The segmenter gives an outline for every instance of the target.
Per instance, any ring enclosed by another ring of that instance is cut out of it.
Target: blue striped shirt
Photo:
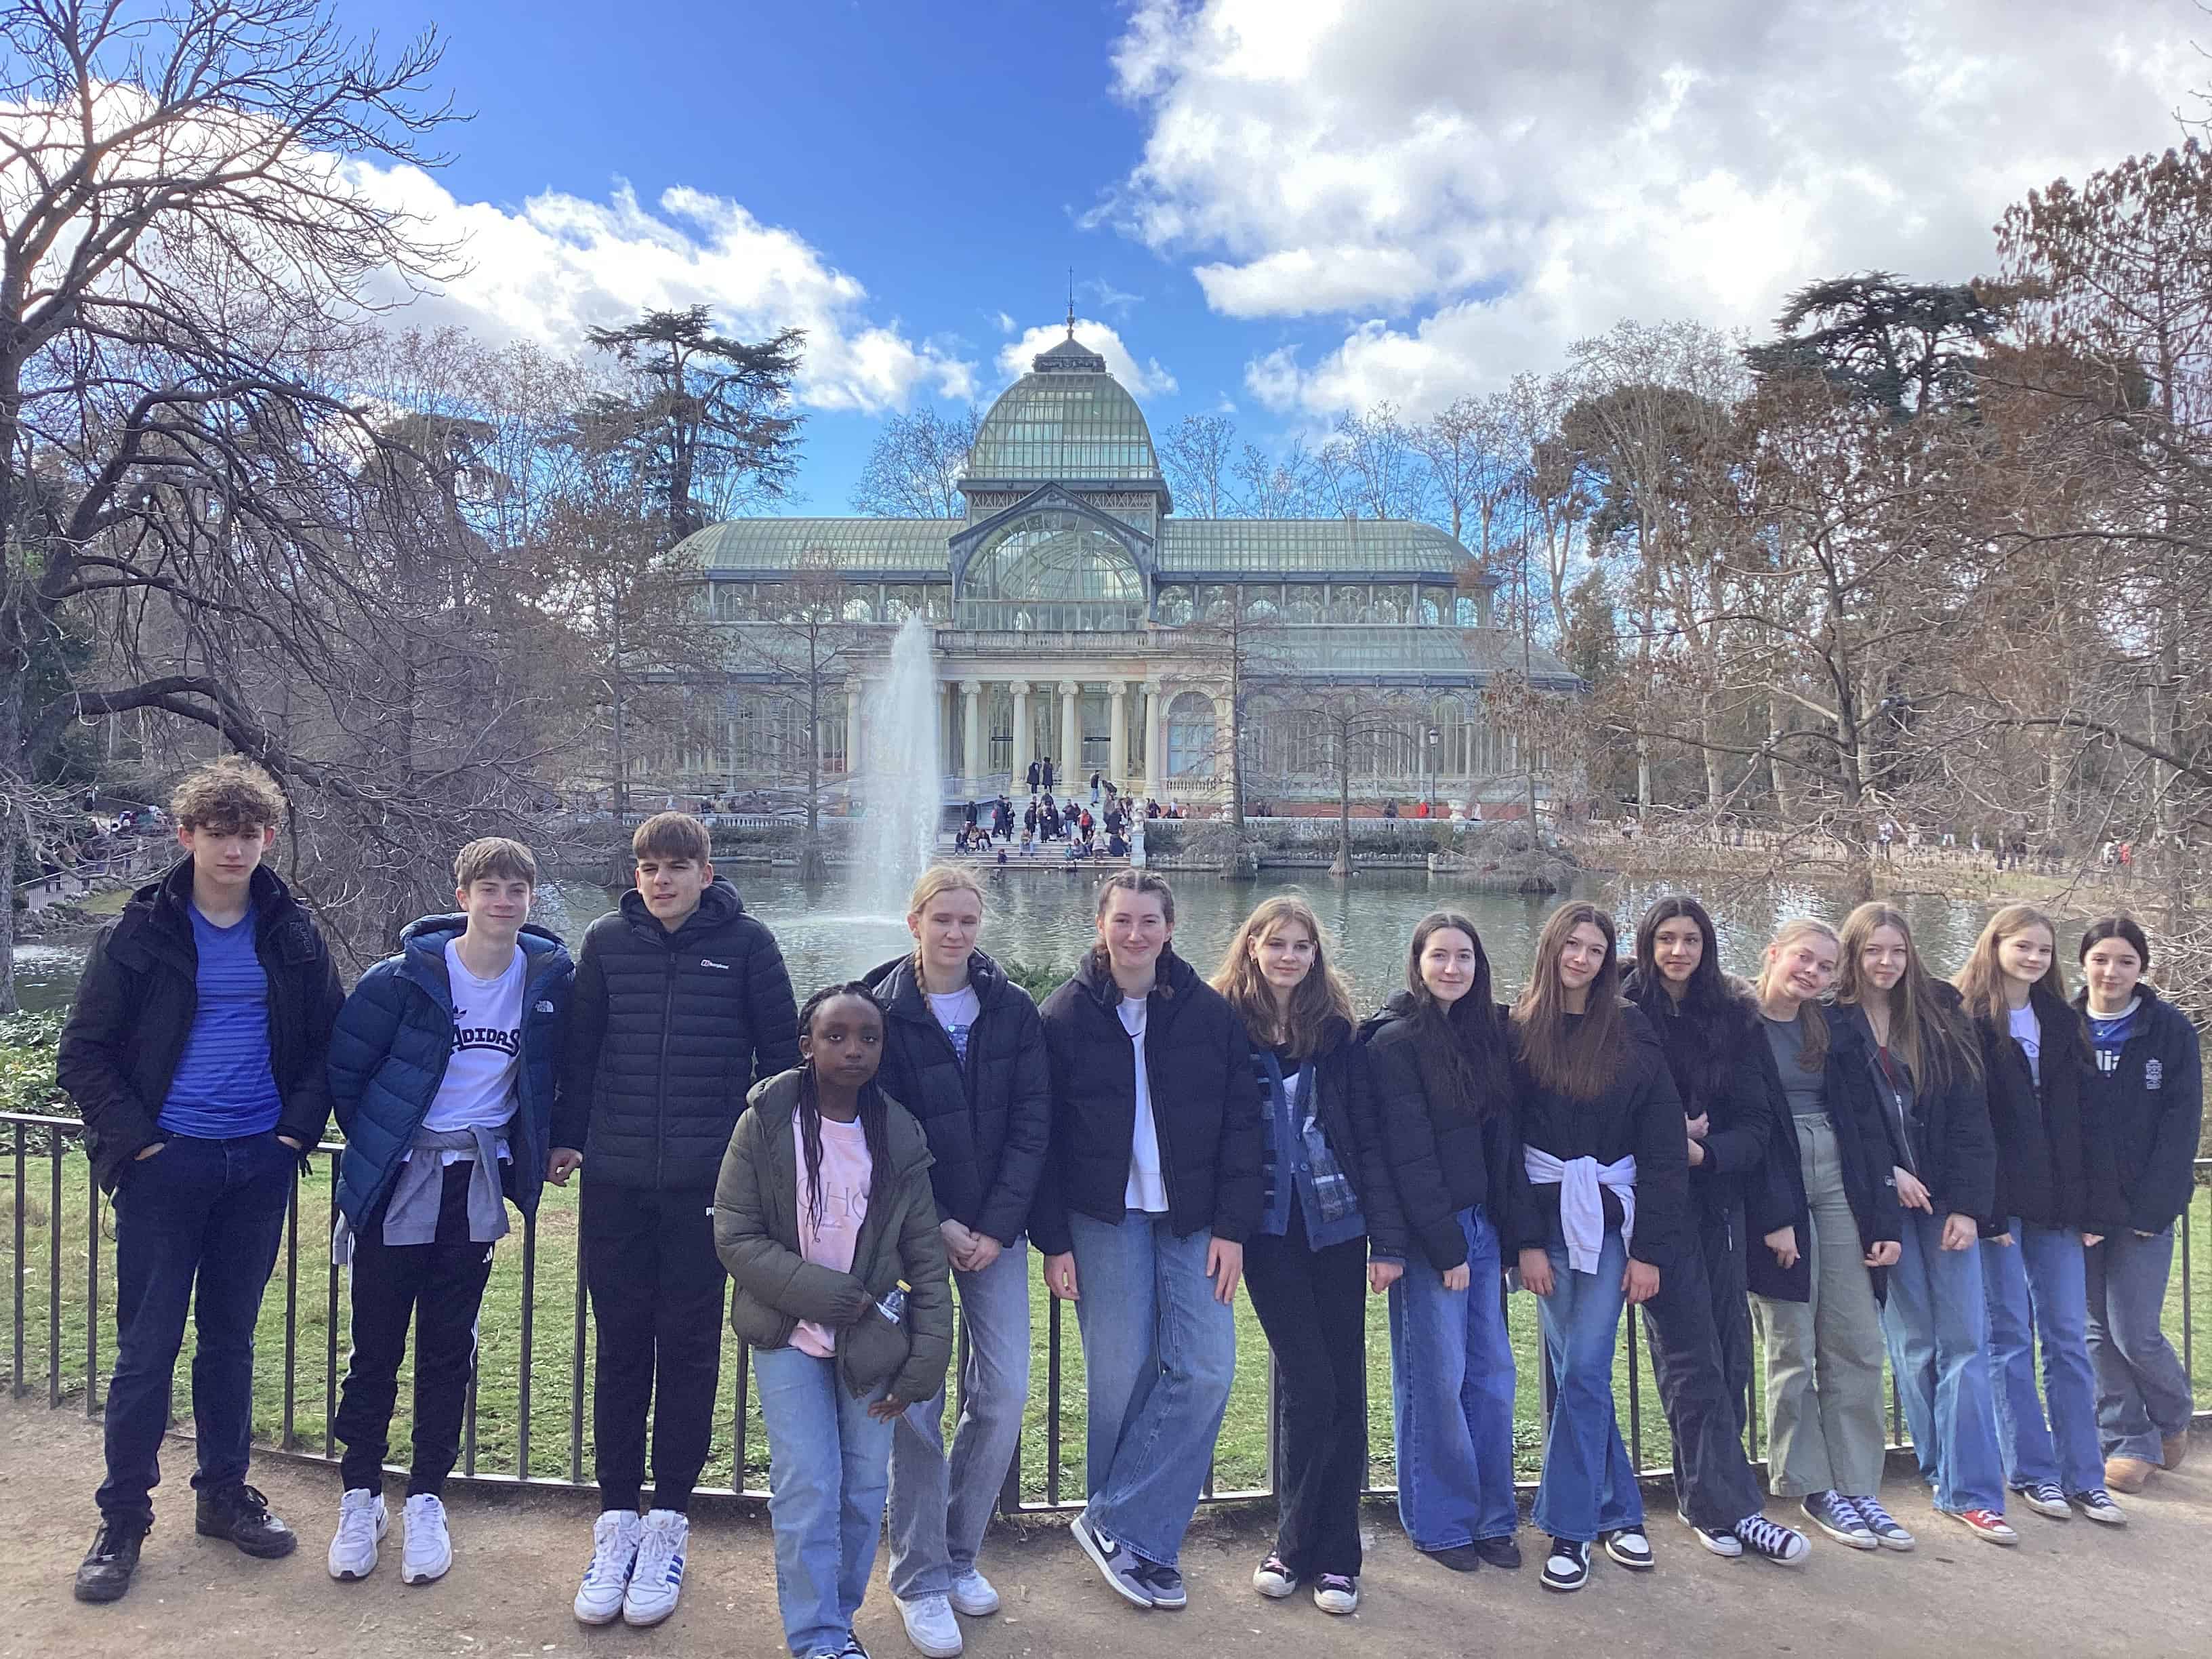
[[[270,1133],[278,1122],[282,1105],[271,1070],[268,1023],[268,983],[255,947],[256,914],[252,910],[232,927],[216,927],[194,906],[188,906],[197,955],[197,1012],[156,1123],[167,1134],[223,1139]]]

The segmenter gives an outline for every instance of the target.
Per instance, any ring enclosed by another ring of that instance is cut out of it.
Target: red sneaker
[[[2018,1535],[2000,1514],[1983,1508],[1972,1508],[1959,1511],[1940,1511],[1961,1522],[1977,1535],[1994,1544],[2009,1546],[2018,1543]]]

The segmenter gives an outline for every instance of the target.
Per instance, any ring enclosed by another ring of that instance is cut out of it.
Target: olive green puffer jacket
[[[856,1398],[884,1394],[908,1403],[933,1398],[944,1384],[954,1337],[947,1262],[928,1170],[932,1161],[924,1132],[907,1110],[888,1099],[887,1136],[893,1172],[887,1182],[879,1171],[872,1200],[859,1231],[850,1273],[803,1260],[799,1244],[798,1154],[793,1120],[801,1073],[794,1069],[763,1081],[751,1091],[723,1158],[714,1196],[714,1225],[716,1250],[734,1283],[731,1328],[754,1348],[785,1347],[799,1320],[811,1320],[836,1330],[838,1372]],[[903,1317],[894,1324],[874,1305],[904,1281],[908,1287]]]

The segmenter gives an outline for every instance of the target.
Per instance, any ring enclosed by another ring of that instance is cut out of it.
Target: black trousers
[[[1699,1203],[1691,1206],[1697,1235],[1662,1274],[1659,1293],[1643,1306],[1654,1373],[1672,1434],[1678,1508],[1696,1525],[1708,1530],[1726,1528],[1762,1508],[1762,1496],[1745,1453],[1747,1396],[1751,1370],[1749,1320],[1745,1289],[1741,1210]]]
[[[647,1420],[651,1412],[653,1507],[684,1512],[708,1455],[719,1382],[726,1274],[713,1243],[712,1190],[660,1191],[594,1183],[586,1173],[580,1197],[580,1233],[597,1341],[593,1410],[596,1474],[604,1510],[636,1510],[646,1472]]]
[[[1294,1200],[1286,1237],[1253,1236],[1245,1245],[1244,1274],[1251,1302],[1274,1355],[1279,1399],[1277,1486],[1279,1511],[1276,1553],[1296,1577],[1308,1578],[1325,1573],[1358,1577],[1363,1565],[1358,1505],[1367,1467],[1365,1313],[1367,1242],[1364,1237],[1316,1251],[1309,1248],[1301,1209]]]
[[[341,1467],[344,1487],[381,1492],[383,1468],[410,1322],[415,1326],[412,1453],[407,1496],[439,1492],[459,1457],[468,1390],[475,1364],[478,1316],[495,1246],[470,1242],[467,1200],[472,1161],[459,1161],[445,1167],[435,1242],[394,1247],[383,1243],[384,1211],[380,1206],[356,1236],[350,1278],[351,1352],[331,1431],[345,1448]]]

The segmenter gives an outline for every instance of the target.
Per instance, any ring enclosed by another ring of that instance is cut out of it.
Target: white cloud
[[[994,319],[1000,331],[1003,334],[1012,334],[1016,331],[1018,325],[1014,319],[1008,313],[1002,310],[996,313]]]
[[[1794,286],[1843,270],[1885,266],[1926,280],[1962,280],[1994,264],[1990,226],[2027,189],[2176,141],[2173,112],[2208,76],[2190,36],[2210,29],[2192,0],[1672,0],[1595,8],[1519,0],[1138,0],[1115,57],[1118,90],[1150,123],[1143,160],[1096,214],[1158,252],[1190,263],[1212,308],[1229,317],[1346,317],[1340,343],[1310,364],[1279,349],[1248,366],[1246,386],[1267,407],[1320,412],[1388,397],[1417,411],[1522,369],[1555,363],[1566,343],[1626,317],[1685,316],[1762,332]]]
[[[1103,323],[1079,319],[1073,326],[1078,342],[1105,358],[1109,372],[1135,397],[1171,393],[1178,390],[1176,378],[1154,358],[1148,358],[1140,365],[1114,328]],[[1066,325],[1063,323],[1028,329],[1005,346],[999,354],[998,367],[1008,381],[1030,370],[1032,358],[1066,338]]]
[[[422,170],[350,166],[362,189],[417,216],[427,236],[457,242],[469,270],[410,307],[406,320],[457,322],[494,339],[522,336],[570,351],[584,348],[586,329],[627,322],[644,309],[708,305],[723,331],[756,336],[791,325],[808,331],[804,363],[795,392],[812,408],[871,412],[904,406],[919,392],[963,399],[975,394],[975,368],[946,346],[908,337],[896,320],[870,316],[866,289],[791,229],[763,224],[738,203],[684,186],[668,189],[650,209],[623,183],[604,203],[560,191],[532,196],[514,212],[489,203],[462,203]]]

